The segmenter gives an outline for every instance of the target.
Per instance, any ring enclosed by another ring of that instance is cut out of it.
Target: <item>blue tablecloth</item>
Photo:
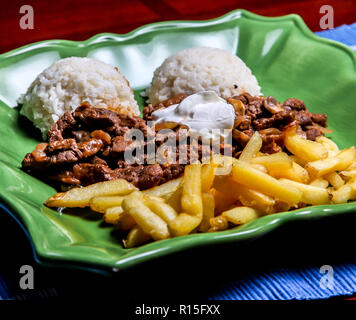
[[[300,248],[288,249],[286,250],[294,250],[293,256],[297,256],[299,261],[283,263],[283,249],[280,265],[267,267],[269,255],[264,258],[262,268],[254,268],[241,272],[236,267],[236,272],[232,269],[227,277],[223,277],[226,262],[206,279],[208,291],[200,290],[195,297],[213,300],[217,299],[238,300],[255,299],[259,300],[282,299],[297,299],[301,300],[310,299],[320,299],[338,296],[346,296],[356,293],[356,252],[353,256],[352,247],[348,251],[348,260],[340,262],[340,259],[327,261],[327,254],[322,258],[313,262],[313,252],[303,258],[303,253],[310,239],[305,243],[301,243]],[[123,297],[133,300],[139,295],[149,298],[153,289],[152,282],[149,288],[143,284],[141,288],[135,279],[130,280],[124,285],[113,280],[79,272],[41,267],[37,266],[32,256],[32,249],[23,232],[3,209],[0,213],[0,244],[1,252],[0,275],[0,299],[47,299],[53,297],[70,296],[79,297],[83,295],[100,296],[109,291],[111,296]],[[356,51],[356,23],[352,25],[344,25],[334,29],[315,33],[319,36],[342,42]],[[33,265],[35,270],[34,289],[25,291],[19,288],[19,282],[22,275],[19,272],[20,267],[25,264]],[[336,251],[352,245],[348,242],[344,245],[339,243],[337,248],[333,248],[333,236],[338,237],[332,229],[326,236],[330,241],[325,244],[330,252],[330,258]],[[322,273],[321,266],[330,264],[332,268],[332,273]],[[166,286],[160,297],[170,296]],[[323,250],[323,239],[319,240],[319,244],[315,247]],[[195,288],[180,289],[186,295]],[[267,247],[265,251],[271,250],[271,254],[275,249]],[[250,265],[259,265],[260,260]],[[270,260],[278,260],[274,255]],[[234,252],[235,258],[240,252]],[[217,281],[220,274],[222,281]],[[251,248],[246,250],[258,250],[255,248]],[[174,291],[173,284],[170,290]],[[316,255],[320,249],[316,249]],[[322,282],[329,276],[326,282]],[[260,252],[255,254],[261,256]],[[215,281],[210,283],[214,277]],[[245,260],[242,264],[246,264]]]

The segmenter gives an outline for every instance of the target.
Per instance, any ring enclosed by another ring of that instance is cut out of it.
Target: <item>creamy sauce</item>
[[[152,117],[156,127],[162,128],[166,127],[171,128],[173,123],[185,126],[188,128],[192,136],[202,136],[207,139],[218,140],[229,135],[234,125],[235,114],[233,106],[220,97],[213,91],[203,91],[186,97],[181,103],[169,106],[168,108],[158,110],[152,113]]]

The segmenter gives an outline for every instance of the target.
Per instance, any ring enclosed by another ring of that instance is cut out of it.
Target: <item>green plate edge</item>
[[[43,238],[39,230],[33,230],[31,220],[19,207],[20,205],[24,210],[33,204],[15,198],[10,194],[0,190],[0,199],[6,206],[5,210],[20,224],[31,242],[35,259],[39,264],[49,266],[77,268],[109,275],[118,270],[122,270],[143,262],[187,249],[214,244],[221,244],[253,239],[259,237],[283,224],[298,220],[323,218],[328,215],[345,214],[356,211],[356,203],[350,203],[338,205],[315,206],[284,213],[280,213],[262,217],[252,222],[236,228],[225,231],[205,234],[195,234],[151,243],[132,250],[127,250],[127,254],[122,258],[116,261],[106,261],[91,255],[89,260],[87,254],[80,255],[70,252],[70,247],[66,246],[51,247],[51,244],[43,242]],[[98,34],[84,41],[52,40],[36,42],[0,55],[0,61],[41,47],[64,46],[81,49],[98,42],[126,40],[151,31],[194,25],[207,26],[226,21],[238,19],[242,16],[249,19],[268,22],[291,21],[308,37],[318,42],[322,42],[341,49],[351,57],[356,72],[356,54],[347,46],[331,40],[320,38],[310,31],[303,21],[300,16],[293,14],[280,17],[264,17],[239,9],[217,18],[203,21],[172,21],[155,23],[144,26],[124,35],[120,35],[109,33]],[[6,164],[0,161],[1,167]]]

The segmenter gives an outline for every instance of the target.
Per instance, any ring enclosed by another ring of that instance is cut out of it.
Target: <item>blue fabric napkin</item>
[[[240,277],[236,280],[222,281],[213,292],[205,293],[197,297],[212,300],[299,300],[322,299],[338,296],[346,296],[356,293],[356,261],[347,263],[333,264],[332,285],[321,285],[327,273],[322,273],[319,266],[276,268],[265,271],[252,272]],[[110,282],[103,287],[102,280],[96,283],[89,277],[81,283],[90,283],[86,287],[74,288],[71,282],[63,284],[61,278],[55,281],[56,275],[53,270],[41,271],[42,280],[37,280],[34,293],[23,294],[19,288],[19,276],[18,269],[22,264],[33,263],[32,250],[24,234],[11,218],[5,219],[1,217],[7,214],[4,208],[0,212],[0,220],[1,230],[12,230],[10,239],[0,233],[1,249],[7,248],[8,261],[3,260],[4,252],[0,264],[0,299],[10,299],[47,298],[58,295],[59,290],[65,295],[74,291],[79,296],[81,290],[92,290],[94,297],[110,287]],[[315,33],[319,36],[342,42],[356,51],[356,23],[349,25],[344,25],[334,29]],[[15,250],[10,242],[15,238],[20,249]],[[65,276],[66,279],[72,277],[77,280],[78,274],[71,276],[69,271]],[[130,299],[130,293],[124,292],[123,296]],[[15,255],[20,251],[22,256]],[[117,286],[115,293],[119,295]],[[217,269],[217,274],[222,271]]]
[[[356,23],[355,23],[351,25],[343,25],[337,28],[329,30],[322,31],[320,32],[316,32],[316,34],[322,37],[333,40],[341,42],[349,46],[355,51],[356,51]]]
[[[218,293],[209,297],[208,300],[301,300],[324,299],[337,296],[345,296],[354,294],[356,291],[356,263],[333,265],[333,281],[323,287],[321,283],[326,274],[320,272],[320,267],[310,267],[302,269],[285,269],[256,274],[234,281],[224,284]]]

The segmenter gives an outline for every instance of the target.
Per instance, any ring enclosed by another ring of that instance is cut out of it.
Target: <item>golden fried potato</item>
[[[329,193],[328,193],[327,189],[322,188],[309,185],[301,183],[287,179],[280,179],[279,181],[283,184],[287,186],[295,188],[302,192],[302,196],[300,201],[307,204],[315,205],[319,205],[326,204],[330,203]]]
[[[254,168],[265,173],[268,173],[268,171],[266,167],[260,164],[251,163],[250,161],[250,165]]]
[[[260,214],[259,213],[258,211],[252,208],[248,207],[236,207],[234,208],[223,212],[222,215],[230,222],[237,225],[245,224],[258,218]]]
[[[355,158],[355,149],[356,148],[353,147],[340,151],[336,156],[320,160],[309,162],[306,166],[306,168],[312,177],[319,177],[324,176],[334,171],[341,171],[347,169],[351,165]]]
[[[341,176],[336,172],[331,172],[325,176],[326,180],[336,189],[337,189],[344,185],[345,183],[345,182]]]
[[[210,191],[210,193],[214,196],[215,208],[215,213],[218,214],[230,208],[231,208],[232,205],[238,201],[239,200],[231,195],[231,194],[217,190],[213,187]]]
[[[125,212],[122,212],[117,218],[114,224],[116,229],[120,231],[126,231],[130,230],[136,226],[137,225],[136,222],[132,216]],[[108,209],[109,210],[112,208]]]
[[[146,196],[144,201],[147,206],[156,214],[161,218],[167,223],[171,222],[173,220],[177,217],[177,213],[170,205],[165,202],[163,198],[156,197],[152,196]]]
[[[163,219],[149,209],[144,203],[143,198],[143,193],[136,191],[125,197],[122,203],[122,207],[124,211],[133,217],[136,222],[141,228],[145,233],[151,235],[154,240],[160,240],[168,238],[170,235],[167,224]]]
[[[280,152],[269,155],[262,156],[251,159],[251,164],[258,164],[262,165],[267,168],[268,171],[283,170],[287,170],[292,169],[292,163],[293,163],[291,159],[286,153],[282,152]]]
[[[209,232],[222,231],[228,229],[229,226],[227,218],[221,214],[220,215],[210,219],[210,229],[208,230]]]
[[[299,158],[298,157],[294,155],[291,155],[289,156],[292,161],[296,163],[300,166],[304,168],[305,166],[308,162]]]
[[[288,211],[291,209],[291,205],[290,204],[283,201],[278,200],[274,202],[273,211],[272,213],[276,213]]]
[[[127,248],[131,248],[136,247],[147,242],[148,241],[153,238],[150,235],[145,233],[139,226],[136,226],[132,228],[128,234],[126,239],[124,241],[124,247]]]
[[[182,212],[181,202],[182,190],[182,186],[180,186],[177,190],[168,197],[166,197],[164,198],[169,205],[177,212]]]
[[[273,211],[275,200],[272,198],[260,192],[250,189],[245,186],[240,184],[234,180],[230,177],[224,177],[220,176],[216,178],[214,183],[214,187],[224,195],[228,195],[234,200],[230,202],[225,200],[225,205],[221,211],[218,211],[218,213],[225,211],[230,208],[231,204],[238,200],[242,205],[251,207],[265,213],[272,213]]]
[[[202,220],[202,217],[195,216],[185,213],[180,213],[176,218],[169,223],[169,229],[173,236],[180,236],[188,234],[198,227]]]
[[[62,193],[58,193],[46,200],[45,204],[49,207],[85,207],[89,206],[91,199],[98,196],[125,195],[126,195],[137,189],[135,186],[123,179],[116,179],[118,180],[105,181],[90,185],[86,187],[80,188],[73,188],[66,192]]]
[[[116,228],[121,231],[125,231],[130,229],[136,225],[136,223],[134,219],[129,215],[128,214],[123,212],[123,210],[121,206],[109,208],[105,211],[104,216],[104,221],[107,223],[111,224],[115,224]]]
[[[308,171],[303,167],[297,163],[295,162],[293,162],[292,167],[292,171],[289,177],[289,179],[299,182],[307,184],[310,180],[310,177]]]
[[[299,202],[303,194],[297,189],[293,187],[287,186],[281,183],[281,182],[269,175],[253,168],[248,164],[240,161],[234,165],[232,169],[232,179],[241,184],[249,188],[253,189],[262,193],[269,196],[274,197],[279,200],[284,201],[291,204],[295,204]]]
[[[117,207],[108,208],[104,213],[104,221],[107,223],[111,224],[115,224],[117,221],[119,217],[123,212],[123,210],[121,206],[115,206]]]
[[[121,206],[121,204],[124,198],[124,196],[97,196],[99,197],[95,197],[90,200],[90,206],[91,210],[101,213],[105,213],[106,209],[113,207]]]
[[[203,164],[201,168],[201,182],[202,192],[209,192],[210,188],[211,189],[215,176],[215,170],[217,166],[217,164],[211,161],[211,162],[207,164]]]
[[[214,196],[210,193],[203,193],[202,195],[203,209],[203,217],[198,229],[201,232],[206,232],[209,230],[210,226],[210,219],[214,217],[215,207],[215,201]]]
[[[323,144],[328,151],[328,157],[332,157],[338,154],[339,153],[339,149],[337,145],[330,139],[324,136],[320,136],[315,139],[316,142]]]
[[[314,161],[322,159],[327,158],[328,154],[328,150],[320,143],[302,138],[296,134],[296,129],[297,128],[293,127],[285,131],[285,146],[289,151],[300,159],[307,162]]]
[[[202,187],[201,186],[201,164],[198,162],[193,164],[185,166],[185,168],[182,193],[181,202],[183,212],[202,218],[202,214],[203,210],[201,194]]]
[[[344,170],[340,171],[339,170],[339,175],[346,181],[348,181],[355,177],[356,177],[356,161],[354,160],[349,167]]]
[[[318,178],[317,178],[310,182],[309,185],[317,187],[324,188],[326,189],[329,185],[329,182],[325,179],[320,177]]]
[[[160,197],[166,199],[172,196],[181,185],[182,183],[183,177],[179,177],[181,178],[174,179],[167,182],[158,186],[145,190],[141,191],[146,195]]]
[[[235,158],[219,154],[213,156],[213,161],[216,165],[215,172],[215,176],[225,175],[229,175],[231,172],[232,167],[233,165],[237,160]]]
[[[261,148],[263,143],[262,138],[258,131],[256,131],[252,136],[247,144],[241,153],[239,159],[241,161],[249,162],[250,161],[257,155]]]
[[[332,202],[338,204],[345,203],[349,201],[350,200],[356,200],[356,178],[354,178],[336,190],[335,189],[332,193]]]
[[[292,162],[292,166],[290,168],[282,169],[275,169],[270,171],[269,174],[275,178],[279,179],[280,178],[285,178],[298,182],[304,183],[308,183],[310,179],[309,176],[308,171],[301,166],[295,162]]]

